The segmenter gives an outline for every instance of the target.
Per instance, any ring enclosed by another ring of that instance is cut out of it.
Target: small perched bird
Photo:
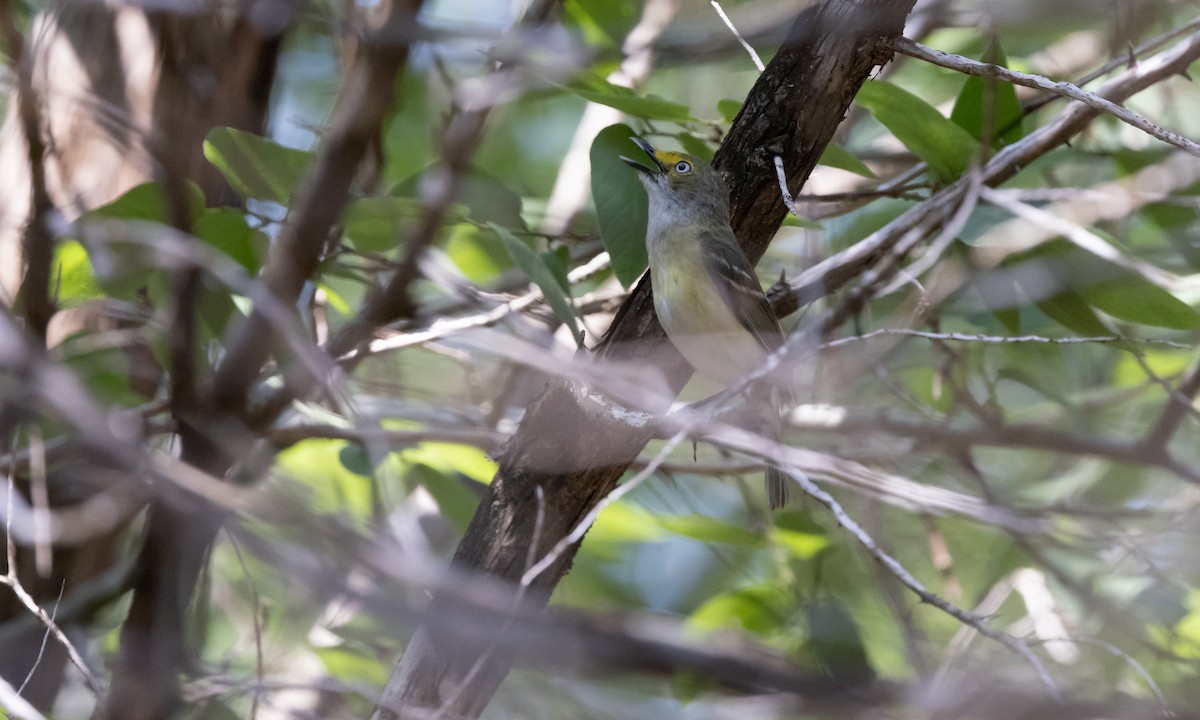
[[[650,157],[651,167],[622,155],[621,159],[634,168],[649,197],[647,244],[654,303],[658,319],[672,343],[700,374],[731,386],[761,366],[768,355],[782,344],[782,331],[749,261],[732,232],[727,188],[718,172],[709,164],[688,154],[657,150],[640,137],[631,139]],[[787,504],[789,480],[779,467],[768,461],[766,473],[767,496],[772,509]],[[780,406],[791,398],[791,387],[785,384],[771,387],[774,404],[770,416],[771,436],[780,437]]]

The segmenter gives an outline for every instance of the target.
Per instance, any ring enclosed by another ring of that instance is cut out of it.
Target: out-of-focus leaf
[[[691,133],[685,131],[677,134],[676,137],[684,151],[711,163],[715,154],[713,149],[705,142]]]
[[[413,198],[388,196],[361,198],[351,201],[343,212],[342,225],[347,239],[360,253],[388,252],[398,246],[416,224],[421,212],[421,205]]]
[[[571,329],[572,336],[579,343],[580,336],[578,324],[572,303],[554,273],[542,259],[508,230],[493,223],[489,223],[489,227],[495,232],[514,261],[539,288],[556,316]]]
[[[841,604],[832,600],[818,599],[805,604],[809,635],[806,648],[824,672],[836,678],[857,679],[873,677],[874,672],[867,657],[864,645],[854,618]]]
[[[758,546],[764,544],[764,538],[742,527],[723,522],[712,517],[697,515],[683,515],[681,516],[658,516],[657,521],[665,529],[673,533],[705,542],[715,542],[735,545]]]
[[[717,102],[716,108],[718,112],[726,122],[732,123],[740,112],[744,102],[733,99],[722,99]]]
[[[442,473],[460,473],[480,483],[486,484],[491,482],[498,469],[496,461],[492,460],[485,451],[475,447],[450,443],[432,442],[424,442],[400,452],[400,459],[407,464],[424,464]]]
[[[1017,141],[1025,135],[1022,108],[1013,85],[999,79],[971,76],[966,81],[957,99],[951,114],[951,120],[967,131],[976,139],[982,142],[986,131],[992,138],[994,147],[999,148]],[[1007,58],[998,41],[990,49],[983,61],[996,65],[1007,67]]]
[[[257,135],[228,127],[218,127],[209,132],[203,146],[205,156],[213,166],[217,168],[238,194],[245,199],[265,200],[288,205],[294,192],[313,158],[313,154],[284,146]]]
[[[1182,372],[1188,368],[1192,361],[1192,353],[1184,350],[1151,348],[1145,348],[1138,358],[1130,354],[1122,354],[1113,367],[1112,381],[1117,386],[1126,388],[1139,386],[1152,380],[1146,373],[1146,367],[1159,378],[1168,377]]]
[[[387,681],[387,664],[381,662],[367,651],[358,651],[345,644],[336,646],[316,648],[313,651],[324,664],[329,675],[344,682],[355,684],[368,683],[381,686]]]
[[[57,303],[63,307],[73,307],[90,300],[106,296],[94,274],[87,251],[78,241],[66,240],[56,244],[51,273],[51,277],[57,290]]]
[[[243,267],[251,275],[256,275],[266,256],[269,242],[265,234],[258,230],[250,227],[242,213],[236,210],[227,208],[213,208],[205,211],[196,218],[193,231],[197,237],[224,253]]]
[[[522,213],[522,199],[504,180],[477,166],[470,166],[459,176],[459,185],[453,201],[465,212],[465,216],[481,224],[494,222],[507,227],[526,228]],[[443,172],[438,166],[432,166],[401,181],[391,189],[389,196],[420,201],[422,183],[434,173]],[[404,209],[403,214],[411,217],[413,210],[398,205],[391,210],[395,214]]]
[[[794,557],[803,560],[810,560],[831,544],[823,527],[809,519],[805,514],[795,511],[775,513],[775,526],[772,532],[772,536],[775,542],[787,548]]]
[[[1065,291],[1036,302],[1036,306],[1048,316],[1081,336],[1102,336],[1111,335],[1112,331],[1098,316],[1079,294],[1071,291]]]
[[[646,542],[660,540],[665,533],[653,514],[634,505],[622,502],[611,505],[600,514],[594,526],[588,533],[588,542],[583,546],[586,551],[591,544]]]
[[[790,600],[779,587],[768,584],[759,584],[736,589],[730,592],[711,598],[694,611],[689,618],[689,626],[703,632],[725,628],[740,627],[750,632],[763,635],[776,631],[790,613]]]
[[[345,468],[340,457],[341,450],[347,443],[341,440],[307,439],[281,451],[277,457],[276,465],[282,477],[290,478],[306,488],[310,497],[310,508],[317,513],[343,513],[363,521],[370,516],[372,505],[371,481]]]
[[[479,496],[471,491],[462,478],[456,473],[441,472],[422,463],[411,468],[410,477],[418,481],[433,497],[442,513],[459,532],[465,532],[479,503]]]
[[[648,262],[645,240],[648,211],[648,199],[636,176],[636,171],[619,159],[622,155],[638,161],[646,154],[628,139],[635,134],[627,125],[617,124],[601,130],[594,140],[590,151],[592,188],[599,227],[606,248],[609,252],[614,273],[625,287],[631,286],[645,270]]]
[[[448,228],[444,245],[447,254],[456,267],[471,281],[481,285],[493,281],[503,273],[513,267],[513,261],[500,245],[495,242],[495,237],[490,231],[469,223],[458,223]]]
[[[113,201],[89,211],[87,215],[119,219],[152,221],[164,224],[168,222],[168,201],[164,190],[160,184],[155,182],[148,182],[136,186],[126,191]],[[197,216],[204,210],[204,200],[202,191],[193,183],[187,183],[187,200],[192,218]]]
[[[1077,331],[1092,334],[1112,334],[1087,306],[1093,306],[1118,319],[1151,326],[1175,329],[1189,329],[1200,326],[1200,313],[1164,289],[1152,283],[1133,271],[1101,258],[1062,239],[1045,243],[1012,259],[1011,265],[1030,262],[1030,271],[1018,274],[1018,282],[1031,297],[1042,298],[1037,304],[1048,315]],[[1065,288],[1054,294],[1058,287]]]
[[[979,150],[979,142],[960,126],[943,116],[933,107],[917,96],[889,82],[876,80],[865,82],[855,100],[865,108],[907,148],[927,163],[935,178],[942,183],[952,182],[964,173]]]
[[[564,15],[584,31],[585,38],[590,45],[604,45],[616,49],[620,48],[627,33],[637,23],[637,6],[632,3],[611,2],[610,0],[565,0],[563,4]]]
[[[836,144],[830,143],[825,148],[818,162],[822,165],[843,170],[869,178],[877,177],[875,173],[864,163],[858,158],[847,150]]]
[[[687,123],[693,120],[688,107],[654,95],[641,96],[631,89],[613,84],[598,76],[587,74],[583,74],[564,87],[569,91],[592,102],[612,107],[630,115],[650,120],[657,120],[681,123]]]

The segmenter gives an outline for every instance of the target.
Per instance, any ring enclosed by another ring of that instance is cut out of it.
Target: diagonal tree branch
[[[786,213],[770,160],[773,153],[783,155],[794,193],[806,179],[856,93],[871,71],[891,58],[890,41],[899,35],[913,3],[884,0],[818,2],[801,12],[787,40],[752,89],[715,161],[730,187],[734,229],[753,260],[761,256]],[[590,409],[562,383],[554,382],[527,410],[520,428],[499,459],[501,466],[456,553],[455,564],[463,570],[483,573],[514,583],[525,571],[532,544],[534,557],[542,557],[611,491],[649,437],[650,428],[617,423],[608,414]],[[471,672],[482,650],[470,644],[446,643],[423,631],[413,641],[385,690],[375,717],[384,720],[436,709],[451,716],[475,717],[483,710],[508,670],[512,657],[494,652],[479,672]],[[662,374],[677,392],[691,371],[666,340],[654,314],[648,284],[643,280],[623,305],[597,355],[603,360],[629,363]],[[525,602],[539,607],[570,566],[576,544],[532,584]],[[445,693],[461,687],[469,672],[473,677],[470,687],[447,706]],[[539,522],[537,493],[545,493],[545,513]],[[432,602],[453,605],[456,598],[437,596]]]

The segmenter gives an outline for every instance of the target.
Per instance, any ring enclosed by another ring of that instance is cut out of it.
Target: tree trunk
[[[715,161],[730,187],[734,231],[752,259],[758,261],[787,212],[775,176],[773,153],[783,156],[792,193],[798,192],[860,87],[875,67],[891,59],[890,42],[901,33],[914,0],[828,0],[802,11],[784,44],[751,91]],[[457,569],[515,582],[526,572],[529,556],[539,560],[615,487],[650,436],[646,428],[628,425],[594,400],[577,384],[554,381],[527,410],[519,430],[501,455],[499,468],[453,558]],[[460,637],[450,638],[421,630],[416,635],[389,682],[375,715],[378,720],[423,716],[436,707],[447,717],[478,717],[511,667],[512,658]],[[595,356],[604,362],[629,364],[647,373],[659,373],[671,391],[649,405],[657,412],[684,384],[692,371],[668,342],[654,315],[648,280],[644,277],[623,305]],[[570,566],[576,545],[533,582],[523,601],[541,607]],[[454,606],[454,597],[434,597],[440,609]]]

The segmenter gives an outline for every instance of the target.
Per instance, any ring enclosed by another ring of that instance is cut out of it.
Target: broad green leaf
[[[1180,300],[1168,291],[1132,272],[1122,277],[1099,283],[1080,290],[1084,298],[1093,305],[1113,317],[1130,322],[1185,331],[1200,326],[1200,314],[1194,308]]]
[[[489,227],[495,232],[514,261],[539,288],[556,316],[568,326],[577,343],[580,341],[579,327],[576,318],[573,305],[553,272],[541,258],[508,230],[493,223],[489,223]]]
[[[636,172],[619,158],[623,156],[638,160],[645,154],[628,139],[635,134],[627,125],[618,124],[602,129],[593,142],[590,152],[592,189],[599,227],[604,244],[610,255],[613,269],[618,279],[626,287],[631,286],[646,269],[648,262],[645,240],[648,212],[648,199],[636,176]]]
[[[111,202],[89,211],[87,216],[132,220],[142,220],[156,222],[165,224],[169,222],[168,203],[165,191],[158,182],[148,182],[133,187]],[[189,211],[194,219],[204,210],[204,199],[202,191],[193,183],[188,183],[187,188]]]
[[[1084,250],[1065,240],[1060,239],[1047,242],[1019,256],[1021,262],[1038,264],[1037,271],[1020,275],[1018,281],[1031,297],[1045,297],[1047,288],[1036,286],[1051,281],[1066,289],[1050,298],[1041,300],[1037,304],[1047,314],[1079,332],[1090,334],[1110,334],[1103,324],[1095,319],[1089,308],[1085,312],[1081,307],[1092,306],[1115,318],[1139,324],[1176,329],[1190,329],[1200,326],[1200,313],[1167,291],[1136,273]]]
[[[418,482],[432,495],[443,515],[461,532],[465,532],[479,503],[479,495],[471,491],[468,484],[459,474],[452,472],[441,472],[422,463],[411,468],[409,478]]]
[[[688,626],[703,632],[733,627],[740,627],[755,634],[764,635],[777,630],[790,613],[790,600],[779,587],[768,584],[760,584],[736,589],[728,593],[711,598],[694,611],[689,618]]]
[[[845,149],[831,142],[825,148],[818,162],[819,164],[843,170],[870,178],[877,177],[865,163]]]
[[[60,306],[67,307],[76,306],[90,300],[102,298],[105,294],[96,278],[87,252],[82,244],[74,240],[66,240],[56,244],[51,273],[52,282],[57,291],[57,301]]]
[[[722,99],[717,101],[717,111],[725,121],[732,123],[740,112],[744,102],[733,99]]]
[[[257,274],[267,254],[269,242],[265,234],[249,225],[241,211],[229,208],[216,208],[206,210],[197,217],[193,229],[194,235],[227,255],[242,266],[252,276]]]
[[[649,120],[659,120],[680,123],[687,123],[693,121],[688,107],[654,95],[641,96],[631,89],[615,85],[598,76],[584,73],[564,88],[590,101],[611,107],[633,116]]]
[[[698,515],[684,515],[682,516],[658,516],[657,521],[663,528],[673,533],[705,542],[715,542],[735,545],[758,546],[765,544],[761,536],[742,527],[724,522],[711,517]]]
[[[470,223],[463,222],[451,226],[447,229],[443,247],[454,265],[469,279],[478,284],[486,284],[496,279],[503,273],[513,267],[513,262],[503,248],[498,247],[491,232]]]
[[[979,142],[960,126],[943,116],[933,107],[917,96],[889,82],[876,80],[864,83],[857,96],[856,101],[865,108],[907,148],[927,163],[935,178],[942,183],[952,182],[964,173],[979,150]]]
[[[218,127],[210,131],[204,142],[203,151],[210,163],[219,170],[236,192],[245,199],[267,200],[287,205],[313,158],[313,154],[284,146],[257,135],[227,127]]]
[[[772,531],[772,538],[776,543],[785,547],[797,558],[803,560],[810,560],[831,544],[823,527],[809,519],[806,514],[794,511],[788,511],[775,514],[775,526]]]
[[[1017,141],[1025,135],[1022,108],[1013,85],[1001,80],[970,75],[966,81],[957,99],[950,118],[980,142],[984,140],[985,130],[993,138],[992,145],[999,148]],[[999,43],[995,43],[986,55],[984,61],[998,66],[1008,66],[1005,54]]]
[[[607,507],[599,516],[594,526],[588,533],[588,542],[583,545],[586,551],[590,545],[601,544],[659,541],[665,533],[653,514],[635,505],[625,502],[618,502]]]
[[[382,253],[395,249],[415,225],[421,213],[421,206],[415,199],[394,196],[361,198],[351,201],[343,213],[342,226],[347,239],[358,251],[365,253]]]
[[[1038,301],[1034,304],[1045,314],[1081,336],[1106,336],[1112,334],[1112,329],[1105,324],[1079,294],[1072,291],[1066,291]]]

